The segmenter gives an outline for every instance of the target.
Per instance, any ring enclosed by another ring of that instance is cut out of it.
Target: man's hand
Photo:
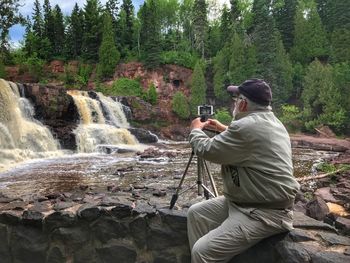
[[[190,128],[191,132],[192,130],[197,128],[202,129],[208,124],[208,121],[204,122],[201,122],[199,117],[195,119],[194,119],[191,124]]]
[[[215,119],[208,119],[208,121],[206,123],[205,128],[209,130],[220,132],[221,132],[225,131],[228,127],[217,120]]]

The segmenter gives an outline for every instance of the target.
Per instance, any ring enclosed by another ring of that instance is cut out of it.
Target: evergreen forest
[[[87,0],[82,8],[76,3],[70,15],[64,16],[59,5],[52,6],[49,0],[35,0],[31,17],[24,17],[18,13],[20,0],[7,0],[0,2],[0,77],[5,77],[5,66],[18,65],[38,75],[38,81],[44,79],[42,68],[44,64],[56,59],[65,61],[76,60],[81,61],[85,66],[80,68],[78,73],[80,82],[85,83],[92,71],[92,67],[96,67],[96,85],[112,77],[117,64],[133,61],[141,61],[150,71],[164,64],[174,64],[193,69],[191,96],[188,108],[177,107],[180,117],[188,119],[195,106],[205,102],[205,89],[211,89],[217,105],[226,105],[229,101],[225,87],[230,83],[238,84],[249,78],[263,78],[271,85],[273,92],[273,107],[290,131],[312,131],[320,125],[326,125],[339,134],[350,134],[350,0],[230,0],[230,4],[222,6],[216,0],[145,0],[136,13],[132,0],[108,0],[104,6],[97,0]],[[25,38],[20,48],[14,49],[9,46],[9,27],[19,23],[26,26]],[[186,98],[183,94],[175,94],[176,105],[181,105]],[[65,79],[66,84],[75,81],[67,75]]]

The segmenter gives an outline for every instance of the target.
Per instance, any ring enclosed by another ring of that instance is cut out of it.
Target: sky
[[[50,4],[52,9],[57,3],[59,5],[64,15],[69,15],[73,9],[75,3],[78,3],[79,7],[83,7],[87,0],[50,0]],[[20,25],[15,25],[10,28],[10,42],[12,47],[18,47],[23,38],[25,32],[25,28]],[[33,12],[34,0],[20,0],[19,2],[22,6],[18,11],[25,17],[30,16],[31,18]],[[132,0],[135,10],[138,10],[141,4],[143,4],[144,0]],[[229,0],[216,0],[221,4],[225,3],[229,3]],[[103,5],[108,1],[106,0],[100,0],[100,3]],[[39,0],[42,7],[44,0]],[[122,2],[122,0],[119,1]]]

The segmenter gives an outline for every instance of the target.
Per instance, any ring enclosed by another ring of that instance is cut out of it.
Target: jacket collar
[[[251,111],[241,112],[237,113],[234,120],[238,120],[243,118],[251,114],[256,113],[268,113],[272,112],[271,110],[267,109],[265,110],[257,110]]]

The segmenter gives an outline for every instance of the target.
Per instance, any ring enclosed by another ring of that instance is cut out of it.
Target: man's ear
[[[241,100],[239,106],[239,110],[240,112],[244,112],[248,110],[247,109],[248,104],[246,100]]]

